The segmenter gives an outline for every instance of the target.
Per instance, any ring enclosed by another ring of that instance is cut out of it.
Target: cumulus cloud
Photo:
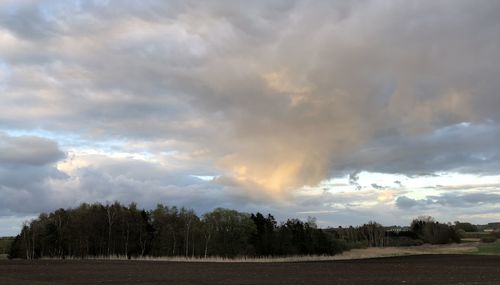
[[[300,187],[317,185],[328,178],[364,171],[383,172],[413,176],[449,171],[480,174],[498,174],[500,151],[495,143],[500,139],[498,106],[500,33],[498,15],[500,4],[495,1],[422,1],[410,3],[399,1],[256,1],[241,3],[230,1],[77,1],[9,0],[0,2],[0,106],[0,130],[45,130],[63,136],[73,136],[94,146],[100,142],[123,141],[120,151],[145,154],[152,164],[142,164],[132,159],[106,163],[97,157],[76,175],[89,183],[107,185],[102,192],[151,187],[166,192],[179,192],[193,183],[191,174],[216,176],[211,187],[221,189],[235,201],[289,200]],[[21,147],[18,154],[11,150],[0,152],[0,160],[28,164],[47,170],[63,158],[61,150],[51,150],[50,142],[29,154],[30,138],[14,143]],[[139,181],[158,181],[159,188],[146,183],[127,189],[119,173],[131,173]],[[75,144],[65,142],[64,151],[74,150]],[[168,165],[168,174],[157,169]],[[175,191],[164,185],[177,185]]]
[[[55,208],[75,206],[84,202],[111,202],[117,200],[124,203],[137,202],[143,207],[151,208],[160,203],[189,206],[201,211],[207,211],[223,203],[222,198],[225,195],[218,185],[200,179],[164,164],[160,162],[150,162],[137,159],[116,157],[102,155],[79,153],[71,153],[67,156],[60,150],[56,142],[44,138],[23,136],[15,137],[3,134],[0,141],[0,207],[0,216],[23,215],[35,214],[42,211],[49,211]]]

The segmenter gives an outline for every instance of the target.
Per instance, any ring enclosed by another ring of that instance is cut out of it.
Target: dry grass
[[[465,254],[477,252],[477,243],[465,243],[463,244],[433,245],[427,245],[408,247],[391,247],[377,248],[355,249],[345,252],[341,255],[335,256],[335,260],[358,259],[396,256],[430,254]]]
[[[247,257],[230,258],[220,257],[197,258],[193,257],[143,257],[133,258],[130,260],[153,261],[182,262],[214,262],[221,263],[225,262],[240,263],[259,263],[282,262],[299,262],[322,261],[362,259],[384,257],[429,254],[465,254],[476,253],[478,250],[478,243],[470,243],[442,245],[427,245],[408,247],[391,247],[377,248],[355,249],[333,256],[299,256],[277,257],[257,257],[259,258]],[[86,259],[93,260],[127,260],[127,256],[114,256],[110,257],[91,257]],[[68,258],[71,259],[80,260],[77,258]]]
[[[324,261],[335,260],[337,256],[324,256],[312,255],[310,256],[298,256],[276,257],[238,257],[234,258],[220,257],[209,257],[205,258],[193,257],[151,257],[147,256],[143,257],[133,257],[129,260],[146,261],[155,261],[178,262],[197,262],[220,263],[228,262],[233,263],[259,263],[282,262],[297,262],[320,261]],[[92,257],[84,258],[87,260],[128,260],[127,256],[118,256],[106,257]],[[42,258],[45,260],[59,260],[59,258]],[[82,260],[79,258],[65,258],[68,260]]]

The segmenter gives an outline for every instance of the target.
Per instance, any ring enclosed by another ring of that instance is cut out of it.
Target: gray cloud
[[[31,137],[27,136],[19,137],[11,137],[4,134],[0,133],[0,164],[13,164],[37,166],[41,166],[55,162],[65,157],[65,154],[59,148],[56,142],[46,139],[38,137]]]
[[[349,179],[349,184],[355,186],[357,190],[361,190],[362,187],[360,186],[358,182],[359,178],[359,171],[356,171],[348,175]]]
[[[50,181],[63,180],[67,178],[66,174],[60,171],[55,167],[55,163],[65,158],[65,154],[60,150],[56,142],[43,138],[28,136],[13,137],[0,133],[0,216],[22,213],[33,213],[53,206],[52,200],[57,198],[57,193],[51,190]]]
[[[182,206],[191,207],[201,213],[207,212],[219,206],[230,205],[242,208],[249,204],[244,197],[233,189],[226,189],[213,181],[205,181],[189,174],[185,170],[159,163],[130,158],[113,157],[105,155],[87,154],[76,155],[72,153],[67,157],[56,156],[59,160],[49,160],[44,164],[33,165],[30,161],[15,162],[0,160],[0,220],[4,217],[23,215],[31,215],[52,210],[59,207],[72,207],[84,202],[112,202],[117,200],[123,203],[137,202],[141,207],[153,208],[159,203]],[[47,145],[57,145],[52,141],[35,137],[11,137],[3,134],[3,141],[16,142],[31,142],[15,145],[23,149],[27,147],[34,149]],[[39,161],[37,157],[31,156],[32,160]],[[46,152],[40,152],[39,156],[44,156]],[[233,199],[226,199],[229,195]]]
[[[343,158],[338,160],[337,169],[364,169],[370,171],[375,171],[393,173],[401,173],[409,175],[434,175],[433,173],[443,171],[454,171],[466,173],[489,174],[497,174],[500,167],[500,151],[497,142],[500,137],[500,129],[496,122],[491,121],[477,124],[461,123],[434,130],[427,134],[419,136],[404,137],[397,135],[392,135],[377,139],[353,152],[346,154]]]
[[[457,207],[476,207],[489,204],[500,204],[500,194],[496,193],[473,193],[461,194],[451,193],[447,193],[440,196],[428,196],[428,199],[432,200],[433,203],[450,206]]]
[[[456,208],[460,208],[481,207],[487,205],[495,205],[500,204],[500,194],[496,193],[445,193],[440,195],[430,195],[423,199],[413,199],[405,196],[401,196],[396,199],[396,205],[402,209],[409,209],[415,207],[424,208],[422,209],[435,207],[446,206]]]
[[[412,199],[405,196],[401,196],[396,199],[396,206],[402,209],[409,209],[414,207],[420,204],[421,206],[425,206],[426,204],[426,202],[419,200]]]
[[[450,9],[443,3],[407,4],[373,2],[342,4],[283,2],[246,4],[245,14],[239,5],[224,3],[199,4],[152,1],[142,3],[124,2],[117,6],[111,2],[57,3],[38,1],[25,4],[10,3],[3,27],[19,37],[21,49],[7,49],[7,59],[13,74],[8,87],[15,97],[36,98],[26,111],[2,120],[7,125],[30,127],[28,118],[41,119],[44,127],[73,131],[75,124],[85,136],[116,136],[138,139],[157,137],[204,143],[218,155],[225,155],[229,165],[246,163],[256,178],[263,175],[257,170],[271,154],[277,162],[270,166],[276,169],[288,161],[282,157],[301,151],[306,156],[292,159],[298,165],[293,172],[299,179],[290,185],[313,184],[326,177],[338,154],[345,151],[350,152],[378,137],[413,140],[406,135],[469,120],[496,117],[496,112],[483,112],[497,97],[483,89],[497,83],[486,81],[496,70],[489,70],[499,43],[495,41],[496,4],[488,2],[477,4],[455,1]],[[484,50],[472,63],[467,55],[478,54],[473,42],[462,34],[473,34]],[[305,47],[299,44],[306,35],[317,40]],[[216,137],[211,134],[222,128],[228,131]],[[18,101],[7,98],[5,104],[16,106]],[[32,58],[37,55],[46,59],[41,62]],[[14,94],[26,88],[25,95]],[[409,16],[414,21],[402,21]]]

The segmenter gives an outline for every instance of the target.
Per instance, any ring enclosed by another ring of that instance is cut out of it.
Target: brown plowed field
[[[59,261],[0,261],[0,284],[121,284],[385,284],[500,284],[500,256],[446,255],[421,255],[413,256],[339,261],[283,263],[225,263],[138,261],[103,261],[91,260],[79,261],[75,260]]]

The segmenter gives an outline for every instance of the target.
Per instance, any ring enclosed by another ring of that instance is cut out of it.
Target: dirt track
[[[135,261],[5,261],[0,261],[0,284],[165,284],[385,284],[500,284],[500,256],[435,255],[416,256],[340,261],[297,263],[194,263]]]

